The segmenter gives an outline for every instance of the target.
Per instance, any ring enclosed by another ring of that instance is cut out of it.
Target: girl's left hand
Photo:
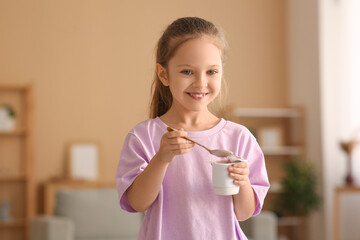
[[[229,166],[228,170],[229,172],[229,176],[234,179],[234,184],[240,186],[244,186],[244,185],[249,183],[249,170],[247,162],[241,162],[239,163],[235,163],[230,166]]]

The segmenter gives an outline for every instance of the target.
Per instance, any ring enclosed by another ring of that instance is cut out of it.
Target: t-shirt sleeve
[[[259,214],[262,208],[264,201],[266,195],[270,186],[266,169],[264,155],[261,149],[254,136],[249,132],[249,135],[243,147],[244,151],[241,156],[247,159],[249,166],[249,178],[256,197],[257,203],[256,208],[252,216]]]
[[[130,212],[136,212],[136,210],[132,208],[128,200],[125,192],[139,174],[145,169],[148,164],[149,160],[147,156],[146,151],[144,148],[144,144],[142,144],[140,139],[137,138],[134,134],[130,132],[125,139],[121,153],[120,158],[117,169],[116,178],[116,185],[118,193],[120,207],[124,210]]]

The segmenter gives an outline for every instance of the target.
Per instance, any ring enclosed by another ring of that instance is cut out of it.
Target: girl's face
[[[207,109],[208,104],[212,102],[220,92],[222,76],[222,61],[221,52],[212,39],[207,37],[198,38],[189,40],[179,46],[174,55],[169,61],[167,71],[160,66],[157,66],[157,69],[162,68],[163,74],[159,74],[160,79],[165,86],[169,86],[173,97],[173,102],[172,106],[185,111],[199,111]]]

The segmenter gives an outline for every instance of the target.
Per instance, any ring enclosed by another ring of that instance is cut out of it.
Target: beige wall
[[[230,47],[225,70],[225,75],[230,87],[228,102],[237,106],[262,107],[281,107],[287,105],[285,16],[286,0],[259,1],[261,0],[223,1],[206,0],[200,1],[169,1],[163,0],[145,1],[141,4],[136,1],[121,1],[65,0],[51,1],[43,0],[23,1],[1,0],[0,5],[0,83],[23,84],[33,84],[35,89],[35,145],[36,161],[35,172],[39,201],[41,197],[41,185],[51,177],[60,176],[64,173],[65,147],[70,140],[90,140],[99,141],[101,148],[101,161],[100,178],[107,181],[113,181],[123,139],[128,131],[134,124],[147,118],[150,87],[153,74],[153,56],[155,43],[164,27],[177,17],[188,16],[198,16],[206,18],[220,25],[225,31]]]
[[[290,104],[303,106],[305,110],[305,114],[306,118],[305,122],[306,130],[305,134],[306,150],[306,160],[312,163],[318,176],[318,192],[323,196],[323,172],[322,168],[323,164],[322,158],[321,131],[320,83],[319,36],[319,10],[318,1],[308,0],[299,1],[295,0],[288,0],[287,13],[288,13],[287,22],[288,56],[287,54],[288,73],[287,77],[289,88],[289,100]],[[308,223],[309,229],[309,240],[330,239],[325,237],[324,220],[324,205],[322,203],[318,211],[312,213],[310,220]]]

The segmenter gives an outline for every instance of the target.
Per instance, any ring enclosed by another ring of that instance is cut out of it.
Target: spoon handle
[[[211,150],[203,145],[191,139],[186,137],[181,137],[183,138],[202,147],[207,150],[207,151],[211,153]],[[176,130],[169,127],[167,127],[167,129],[169,132],[174,131]]]

